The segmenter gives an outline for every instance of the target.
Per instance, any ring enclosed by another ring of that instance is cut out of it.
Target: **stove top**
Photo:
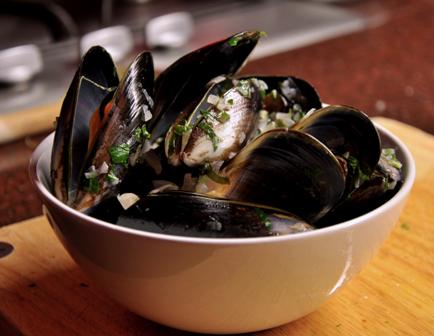
[[[83,0],[74,2],[64,1],[62,12],[64,23],[54,20],[54,25],[64,29],[64,35],[55,37],[46,23],[31,15],[18,16],[0,12],[1,28],[0,35],[0,50],[19,45],[28,44],[36,45],[40,50],[43,61],[43,69],[32,80],[14,84],[0,84],[0,113],[8,113],[55,102],[62,98],[72,78],[80,58],[80,42],[85,34],[106,27],[122,25],[126,27],[131,34],[134,48],[117,62],[121,69],[125,68],[137,52],[148,47],[145,29],[152,19],[172,12],[185,12],[191,15],[193,25],[192,35],[183,45],[175,48],[158,48],[153,52],[156,70],[161,70],[184,54],[210,42],[243,30],[259,29],[268,33],[267,38],[262,39],[251,58],[262,57],[313,43],[363,29],[370,24],[368,18],[336,6],[316,2],[273,0],[205,0],[156,0],[138,4],[134,0],[104,1],[101,9],[94,5],[83,10],[87,6]]]

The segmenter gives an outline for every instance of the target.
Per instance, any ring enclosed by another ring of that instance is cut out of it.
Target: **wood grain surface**
[[[412,127],[387,119],[379,118],[375,120],[396,134],[408,145],[416,160],[417,170],[416,181],[408,202],[392,233],[370,264],[339,293],[318,310],[292,323],[256,334],[261,335],[419,335],[427,336],[434,334],[434,137]],[[97,288],[81,271],[61,246],[44,217],[39,217],[0,229],[0,335],[184,335],[189,334],[152,323],[129,312],[115,303]],[[14,249],[5,257],[8,246]]]
[[[28,109],[17,112],[5,114],[0,114],[0,144],[9,142],[13,140],[22,138],[26,136],[44,132],[48,132],[54,129],[54,123],[59,113],[61,105],[61,101],[47,105]]]

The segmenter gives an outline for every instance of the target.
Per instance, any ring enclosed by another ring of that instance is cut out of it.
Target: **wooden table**
[[[415,184],[408,202],[391,235],[368,266],[339,293],[314,313],[284,326],[258,333],[262,335],[412,335],[434,336],[434,137],[417,129],[388,119],[378,118],[377,121],[384,125],[407,143],[416,160],[417,175]],[[152,323],[129,312],[115,303],[103,293],[86,277],[61,246],[44,217],[38,217],[33,219],[5,227],[0,229],[0,335],[168,335],[182,335],[188,334]],[[1,257],[7,253],[7,246],[14,248],[9,255]]]

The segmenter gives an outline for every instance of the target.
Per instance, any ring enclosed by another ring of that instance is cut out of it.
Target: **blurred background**
[[[415,126],[434,134],[434,49],[432,45],[434,10],[434,2],[430,0],[401,1],[397,0],[298,1],[282,0],[17,0],[1,0],[0,7],[0,192],[3,196],[0,200],[0,226],[39,214],[41,208],[28,182],[26,168],[30,153],[39,141],[51,131],[63,97],[83,53],[92,45],[102,45],[108,49],[122,72],[137,53],[144,49],[152,50],[157,73],[185,53],[216,40],[246,29],[263,30],[269,35],[262,39],[248,63],[243,69],[242,73],[294,75],[305,79],[314,85],[325,103],[353,105],[371,116],[387,116]]]

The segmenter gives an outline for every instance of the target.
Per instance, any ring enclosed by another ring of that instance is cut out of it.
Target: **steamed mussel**
[[[57,124],[53,148],[51,169],[53,192],[61,201],[84,213],[115,224],[151,232],[206,237],[248,237],[287,234],[306,231],[347,220],[379,206],[395,194],[401,185],[400,163],[393,148],[384,149],[374,125],[363,112],[348,106],[324,106],[314,88],[305,80],[291,76],[235,76],[263,34],[254,30],[237,34],[187,54],[154,78],[152,55],[146,51],[139,54],[119,81],[116,69],[107,52],[101,47],[94,47],[84,56],[65,98]]]

